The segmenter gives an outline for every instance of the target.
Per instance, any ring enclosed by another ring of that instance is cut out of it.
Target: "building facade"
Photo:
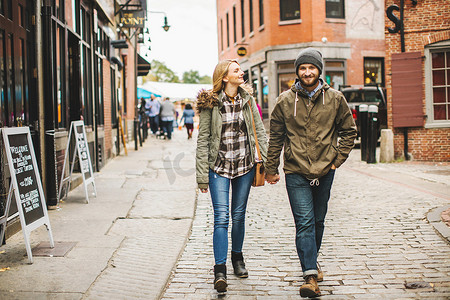
[[[263,110],[263,115],[266,126],[277,96],[291,86],[296,78],[294,62],[300,50],[307,47],[315,47],[323,53],[324,63],[322,78],[333,87],[337,89],[344,85],[357,85],[372,84],[385,85],[384,58],[385,53],[384,30],[384,1],[380,0],[265,0],[217,0],[219,59],[237,58],[254,88],[256,97]]]
[[[394,9],[396,18],[385,18],[386,26],[386,60],[388,111],[388,124],[394,133],[394,148],[396,157],[408,157],[418,161],[450,162],[450,1],[442,0],[435,1],[429,0],[414,1],[408,0],[399,1],[386,0],[386,9]],[[403,33],[400,29],[400,12],[403,2]]]
[[[137,109],[136,87],[138,75],[147,75],[139,72],[137,65],[143,58],[138,55],[139,44],[142,39],[143,24],[139,27],[127,26],[123,14],[130,10],[146,12],[146,0],[46,0],[42,1],[30,0],[0,0],[0,85],[1,91],[0,114],[0,127],[29,126],[40,171],[44,190],[48,206],[56,206],[60,200],[58,194],[70,126],[72,121],[83,120],[86,127],[88,145],[94,171],[99,171],[105,163],[120,151],[118,120],[122,120],[125,139],[132,139]],[[0,162],[1,169],[0,186],[0,215],[2,215],[10,180],[2,143]],[[15,203],[12,203],[10,215],[14,215],[17,211]]]

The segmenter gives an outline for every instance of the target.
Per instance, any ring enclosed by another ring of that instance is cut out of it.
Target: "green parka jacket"
[[[278,167],[280,163],[280,153],[284,146],[284,170],[286,174],[293,173],[300,174],[311,180],[322,177],[327,174],[333,164],[338,168],[347,158],[354,145],[354,140],[357,135],[355,123],[348,105],[342,93],[332,88],[324,82],[322,87],[311,98],[304,92],[296,88],[294,83],[291,89],[284,92],[278,97],[271,115],[270,126],[270,135],[268,155],[268,162],[265,169],[268,174],[278,174]]]
[[[197,97],[197,109],[200,114],[199,132],[198,136],[196,154],[196,177],[198,186],[201,190],[208,188],[209,180],[209,169],[213,169],[217,159],[219,147],[221,139],[222,123],[222,116],[221,109],[223,105],[223,100],[225,96],[223,91],[218,95],[210,91],[202,90]],[[239,93],[243,99],[243,116],[246,124],[248,140],[250,143],[251,156],[254,162],[257,154],[251,115],[252,112],[254,118],[258,141],[263,162],[265,164],[267,160],[267,152],[268,144],[264,126],[261,119],[255,102],[253,98],[246,89],[239,87]],[[251,101],[251,110],[249,105],[248,101]]]

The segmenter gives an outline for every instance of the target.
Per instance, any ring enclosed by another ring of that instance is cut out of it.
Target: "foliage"
[[[198,71],[192,70],[188,71],[183,73],[183,83],[189,83],[200,84],[198,83],[205,84],[210,84],[212,83],[212,79],[208,76],[200,76]]]
[[[157,60],[152,60],[151,65],[151,69],[149,73],[146,77],[151,81],[168,82],[178,83],[180,82],[179,78],[175,73],[175,72],[168,68],[164,63]]]
[[[166,82],[179,83],[181,82],[186,83],[190,83],[199,84],[197,83],[206,84],[212,84],[212,79],[208,76],[200,76],[198,71],[192,70],[184,72],[182,76],[182,82],[180,79],[170,68],[166,66],[164,62],[161,62],[157,60],[152,60],[151,65],[151,69],[149,73],[143,78],[143,82],[152,81]]]
[[[198,71],[190,70],[191,71],[184,72],[182,78],[184,83],[198,83],[200,79],[200,76]]]

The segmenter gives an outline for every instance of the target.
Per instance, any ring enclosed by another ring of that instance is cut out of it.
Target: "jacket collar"
[[[316,91],[316,92],[311,98],[312,102],[313,101],[323,92],[324,93],[331,87],[325,82],[324,82],[322,78],[319,78],[322,84],[322,87]],[[294,93],[298,93],[301,97],[309,98],[309,96],[303,88],[296,88],[298,87],[296,85],[299,81],[298,77],[295,82],[291,87],[291,89]]]

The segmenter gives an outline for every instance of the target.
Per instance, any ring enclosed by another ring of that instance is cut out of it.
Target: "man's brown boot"
[[[309,275],[305,277],[305,282],[300,288],[300,293],[301,297],[305,297],[312,298],[317,297],[321,295],[317,282],[317,279],[315,275]]]
[[[318,273],[317,278],[317,282],[322,282],[324,277],[323,271],[322,271],[320,266],[317,262],[317,269]]]

